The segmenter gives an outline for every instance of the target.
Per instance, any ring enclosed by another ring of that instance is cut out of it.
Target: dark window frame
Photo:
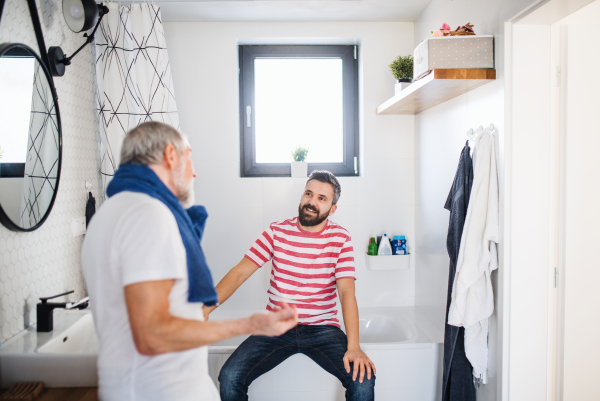
[[[21,178],[25,177],[25,163],[0,163],[0,178]]]
[[[240,99],[239,104],[241,177],[291,177],[291,163],[256,163],[255,133],[254,72],[254,60],[261,57],[284,58],[342,58],[343,90],[343,163],[308,163],[308,172],[316,170],[327,170],[338,176],[358,176],[359,144],[359,124],[358,117],[359,113],[358,82],[358,47],[353,45],[239,45],[239,83]],[[247,119],[246,108],[249,104],[251,108],[251,127],[247,127]]]

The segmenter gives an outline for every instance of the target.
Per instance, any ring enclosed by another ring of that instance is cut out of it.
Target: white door
[[[565,34],[562,72],[564,76],[562,93],[564,105],[564,117],[562,151],[563,158],[562,171],[564,194],[562,203],[564,238],[561,267],[562,299],[563,320],[562,335],[562,387],[562,394],[558,393],[558,398],[567,401],[600,401],[600,120],[600,49],[597,24],[571,23],[562,27]]]

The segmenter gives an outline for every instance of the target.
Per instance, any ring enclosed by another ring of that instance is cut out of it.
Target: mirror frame
[[[36,59],[43,71],[50,87],[56,111],[58,138],[58,163],[56,185],[51,201],[44,215],[36,225],[30,228],[24,228],[19,226],[10,219],[0,204],[0,222],[7,228],[12,231],[29,232],[36,230],[44,223],[50,214],[54,205],[59,188],[62,165],[62,129],[60,112],[58,102],[58,98],[53,79],[47,67],[47,65],[35,51],[27,45],[19,43],[4,43],[0,45],[0,57],[5,53],[13,49],[20,49],[32,54]]]
[[[0,0],[0,22],[2,18],[3,9],[5,2],[5,0]]]

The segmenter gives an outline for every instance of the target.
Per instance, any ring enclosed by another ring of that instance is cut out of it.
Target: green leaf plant
[[[389,66],[391,73],[395,79],[413,79],[413,58],[412,54],[407,56],[398,56]]]
[[[305,147],[299,146],[297,146],[296,149],[291,152],[291,156],[293,161],[299,162],[306,161],[309,149]]]

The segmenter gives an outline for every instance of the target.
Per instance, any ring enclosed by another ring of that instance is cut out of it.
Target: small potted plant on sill
[[[308,164],[306,160],[309,149],[305,147],[297,146],[295,150],[291,152],[292,159],[291,166],[291,177],[298,178],[306,178],[307,176]]]
[[[395,86],[395,94],[397,94],[402,90],[409,86],[412,82],[413,74],[413,58],[412,54],[407,56],[398,56],[389,66],[391,72],[395,79],[397,79],[397,82]]]

